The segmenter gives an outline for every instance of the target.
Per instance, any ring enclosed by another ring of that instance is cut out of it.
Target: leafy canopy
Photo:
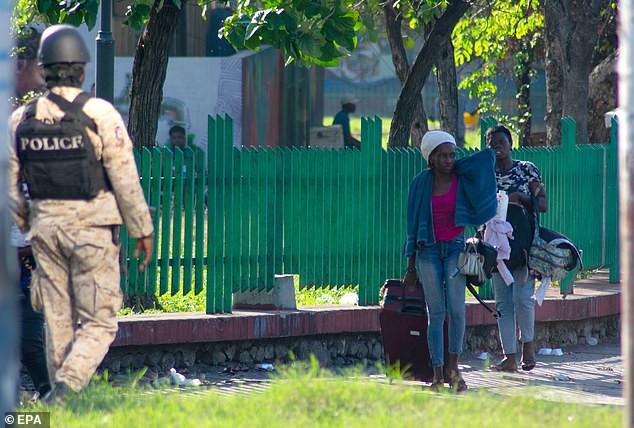
[[[452,36],[454,47],[456,66],[466,66],[470,71],[460,83],[459,88],[468,90],[470,98],[480,100],[479,110],[481,113],[489,111],[496,112],[500,109],[495,102],[496,87],[494,80],[509,58],[516,59],[515,64],[519,64],[528,51],[535,48],[541,37],[545,19],[539,9],[539,0],[498,0],[488,3],[490,7],[474,7],[471,13],[463,18],[454,29]]]
[[[257,50],[263,45],[271,45],[281,50],[288,64],[294,61],[307,65],[335,66],[342,57],[348,56],[357,46],[358,38],[363,32],[369,40],[376,41],[383,17],[382,8],[385,4],[383,0],[369,0],[362,2],[347,0],[238,0],[235,13],[226,20],[222,34],[236,49],[245,49]],[[447,0],[388,0],[410,29],[421,33],[440,16],[447,6]],[[413,47],[414,42],[413,38],[404,33],[404,43],[406,47]]]
[[[99,8],[99,0],[17,0],[12,19],[12,28],[14,32],[18,33],[33,23],[55,24],[62,23],[78,27],[84,22],[90,30],[96,25],[97,16]],[[157,4],[159,11],[165,1],[170,1],[180,9],[182,5],[181,0],[130,0],[127,6],[125,24],[136,30],[141,29],[148,21],[152,7]],[[202,7],[204,17],[211,0],[197,0],[197,4]]]
[[[234,47],[255,50],[266,44],[280,49],[288,64],[295,60],[305,64],[311,63],[323,66],[336,65],[339,58],[349,55],[357,46],[357,32],[363,27],[354,3],[348,0],[265,0],[260,2],[248,0],[240,0],[237,4],[236,12],[225,20],[223,35]]]

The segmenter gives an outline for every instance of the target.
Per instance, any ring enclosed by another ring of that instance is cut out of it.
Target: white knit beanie
[[[436,147],[444,143],[450,143],[456,146],[455,138],[450,134],[444,131],[438,130],[427,131],[423,137],[421,143],[421,151],[424,158],[427,161],[430,155]]]

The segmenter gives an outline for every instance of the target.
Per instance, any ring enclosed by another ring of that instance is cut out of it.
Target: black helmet
[[[57,63],[86,63],[90,61],[90,54],[80,34],[74,27],[67,25],[53,25],[45,30],[41,37],[38,54],[39,64],[46,65]]]

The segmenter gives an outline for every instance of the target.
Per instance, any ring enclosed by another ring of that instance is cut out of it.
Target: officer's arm
[[[117,202],[130,236],[137,238],[150,236],[153,232],[152,220],[140,184],[132,149],[132,143],[129,137],[124,123],[120,115],[112,105],[103,100],[91,99],[90,113],[94,113],[98,109],[99,115],[91,115],[95,121],[103,144],[102,160],[111,183]]]
[[[21,231],[25,232],[29,227],[28,223],[29,209],[29,205],[25,198],[22,190],[21,169],[16,151],[15,130],[18,121],[22,114],[23,109],[18,109],[13,114],[9,122],[8,167],[8,185],[9,201],[14,221]]]

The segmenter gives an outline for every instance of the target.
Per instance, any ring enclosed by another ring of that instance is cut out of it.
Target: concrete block
[[[240,291],[233,293],[233,309],[240,309],[284,310],[293,310],[297,309],[295,296],[294,275],[275,275],[274,286],[272,290],[262,290]]]

